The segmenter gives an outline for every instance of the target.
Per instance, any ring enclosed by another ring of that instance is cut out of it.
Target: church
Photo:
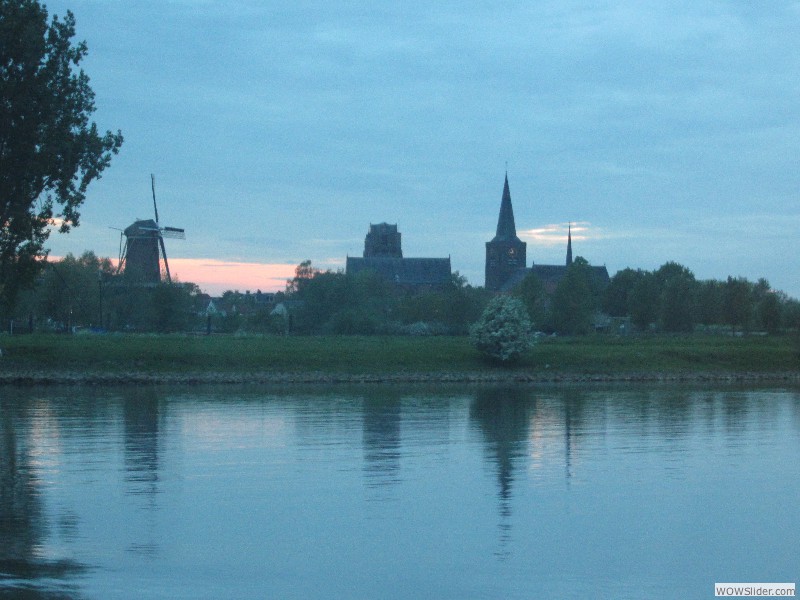
[[[404,258],[401,243],[401,235],[396,224],[383,223],[371,224],[365,239],[363,257],[346,257],[346,273],[350,276],[361,271],[370,270],[375,272],[387,281],[394,283],[397,287],[412,291],[423,291],[427,289],[440,288],[449,284],[451,280],[451,258]]]
[[[528,245],[517,236],[507,174],[506,174],[502,196],[496,234],[492,240],[486,243],[485,278],[485,288],[490,291],[505,292],[512,290],[530,273],[534,273],[542,283],[547,293],[552,294],[572,263],[572,250],[571,229],[568,234],[565,264],[559,265],[538,265],[534,262],[528,269],[526,251]],[[606,266],[590,267],[593,278],[600,288],[607,286],[610,280]]]

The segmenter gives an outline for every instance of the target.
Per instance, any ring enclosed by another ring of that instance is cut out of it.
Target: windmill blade
[[[164,227],[160,229],[163,237],[175,239],[185,239],[185,230],[182,228],[168,227]]]
[[[163,237],[159,236],[159,242],[162,253],[168,283],[171,283],[171,277],[169,268],[167,258]]]
[[[154,174],[151,174],[151,186],[154,206],[155,220],[156,224],[158,224],[159,220],[156,202],[155,189],[155,183]]]

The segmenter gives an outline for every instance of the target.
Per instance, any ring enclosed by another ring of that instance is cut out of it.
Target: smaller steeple
[[[568,267],[573,264],[573,259],[571,239],[571,223],[569,223],[568,228],[568,241],[566,259],[566,266]]]

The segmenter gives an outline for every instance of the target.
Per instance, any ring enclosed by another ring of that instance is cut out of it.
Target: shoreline
[[[374,373],[286,372],[229,372],[219,371],[192,373],[134,371],[111,373],[102,373],[67,371],[22,371],[18,372],[0,372],[0,386],[39,386],[62,385],[111,386],[120,385],[234,385],[355,384],[515,384],[672,383],[800,383],[800,371],[777,372],[662,372],[614,373],[528,373],[516,371],[502,372],[424,372]]]

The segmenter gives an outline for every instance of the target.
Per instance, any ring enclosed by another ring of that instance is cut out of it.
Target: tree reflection
[[[78,588],[68,580],[84,570],[83,566],[71,560],[49,560],[40,553],[48,533],[40,489],[40,483],[30,444],[30,429],[35,421],[28,400],[18,401],[6,393],[0,412],[0,597],[42,599],[71,598]]]

